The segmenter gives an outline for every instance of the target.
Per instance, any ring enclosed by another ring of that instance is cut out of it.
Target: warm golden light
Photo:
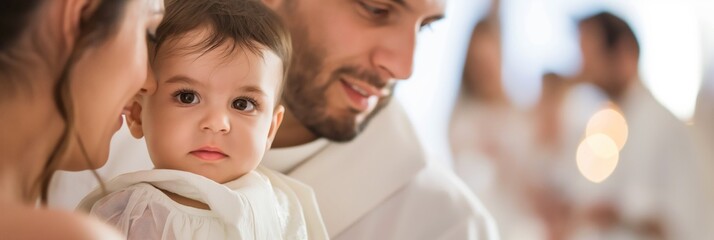
[[[609,107],[599,111],[591,117],[587,125],[586,132],[586,136],[591,136],[597,134],[603,134],[611,138],[616,144],[618,149],[621,150],[625,146],[628,136],[628,126],[626,121],[622,114],[613,108]]]
[[[584,139],[577,149],[576,158],[578,169],[585,178],[595,183],[599,183],[605,180],[614,172],[619,160],[619,149],[614,140],[605,134],[600,133],[596,133]]]

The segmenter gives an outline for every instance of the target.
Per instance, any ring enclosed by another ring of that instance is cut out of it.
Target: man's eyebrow
[[[181,75],[175,75],[164,82],[168,84],[173,83],[184,83],[190,85],[203,85],[202,83],[194,79],[187,76]]]

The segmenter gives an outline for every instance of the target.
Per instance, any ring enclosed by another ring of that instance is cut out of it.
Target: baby
[[[130,239],[325,239],[327,236],[312,191],[309,187],[287,177],[259,166],[261,159],[270,146],[283,117],[284,109],[279,103],[281,88],[289,65],[291,50],[289,35],[277,16],[257,0],[173,0],[167,4],[165,18],[156,32],[151,67],[157,79],[157,89],[153,95],[138,95],[126,120],[133,137],[145,138],[155,169],[125,174],[105,183],[106,194],[99,188],[83,199],[78,207],[118,227]]]

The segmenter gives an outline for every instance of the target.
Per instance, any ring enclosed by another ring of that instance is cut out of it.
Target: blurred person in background
[[[570,176],[558,179],[563,191],[567,192],[573,211],[571,239],[708,239],[705,227],[710,227],[709,217],[701,211],[706,208],[706,196],[702,193],[706,187],[700,165],[697,161],[693,143],[683,123],[659,104],[642,84],[638,74],[640,49],[634,33],[625,21],[607,11],[586,18],[579,22],[580,44],[583,59],[578,81],[595,86],[600,89],[621,113],[626,121],[625,132],[626,140],[619,153],[619,161],[611,175],[599,183],[590,182],[581,176],[576,176],[578,171],[571,160],[563,161]]]
[[[699,147],[702,154],[702,159],[708,163],[712,167],[708,168],[714,171],[714,148],[710,147],[714,145],[714,56],[705,69],[707,70],[704,75],[702,85],[698,95],[696,109],[693,118],[693,125],[692,129],[694,134],[697,138]],[[709,51],[713,54],[714,54],[714,51]]]
[[[705,72],[703,82],[698,97],[695,112],[693,118],[693,125],[689,127],[697,141],[698,151],[700,155],[700,161],[706,166],[702,169],[706,170],[705,181],[710,185],[714,184],[714,148],[711,147],[714,146],[714,57],[712,57]],[[709,199],[714,199],[714,187],[707,187]],[[708,207],[707,211],[710,216],[714,216],[714,207]],[[711,236],[714,236],[714,227],[710,231]],[[710,51],[713,55],[714,51]]]
[[[567,96],[574,84],[572,80],[553,72],[548,72],[542,76],[542,87],[541,96],[533,112],[536,124],[535,131],[536,142],[540,144],[540,148],[544,155],[549,156],[555,154],[561,150],[564,144],[563,131],[563,123],[561,118],[565,101]]]
[[[568,145],[568,140],[565,135],[571,127],[564,121],[563,117],[565,110],[565,102],[574,85],[573,80],[552,72],[549,72],[543,75],[541,97],[532,111],[533,137],[530,161],[536,161],[528,167],[531,178],[522,182],[524,194],[527,198],[529,206],[533,209],[536,215],[543,223],[547,239],[554,240],[566,239],[569,234],[570,226],[569,220],[572,213],[571,206],[558,187],[549,176],[554,168],[561,164],[558,160],[562,160],[559,156]]]
[[[501,71],[502,59],[501,38],[499,14],[499,1],[495,0],[491,4],[488,14],[475,25],[470,39],[462,78],[460,95],[452,113],[449,133],[451,150],[454,158],[454,170],[479,197],[492,214],[499,225],[501,237],[505,239],[544,239],[544,229],[532,212],[523,188],[531,175],[528,156],[532,151],[532,125],[528,114],[514,106],[504,90]]]

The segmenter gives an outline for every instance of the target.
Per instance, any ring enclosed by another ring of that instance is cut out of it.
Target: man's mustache
[[[337,79],[341,76],[348,76],[355,79],[366,82],[371,85],[379,89],[383,89],[389,85],[389,81],[381,79],[379,75],[376,72],[368,70],[361,70],[357,67],[351,66],[345,66],[347,67],[342,67],[333,72],[332,79]]]

